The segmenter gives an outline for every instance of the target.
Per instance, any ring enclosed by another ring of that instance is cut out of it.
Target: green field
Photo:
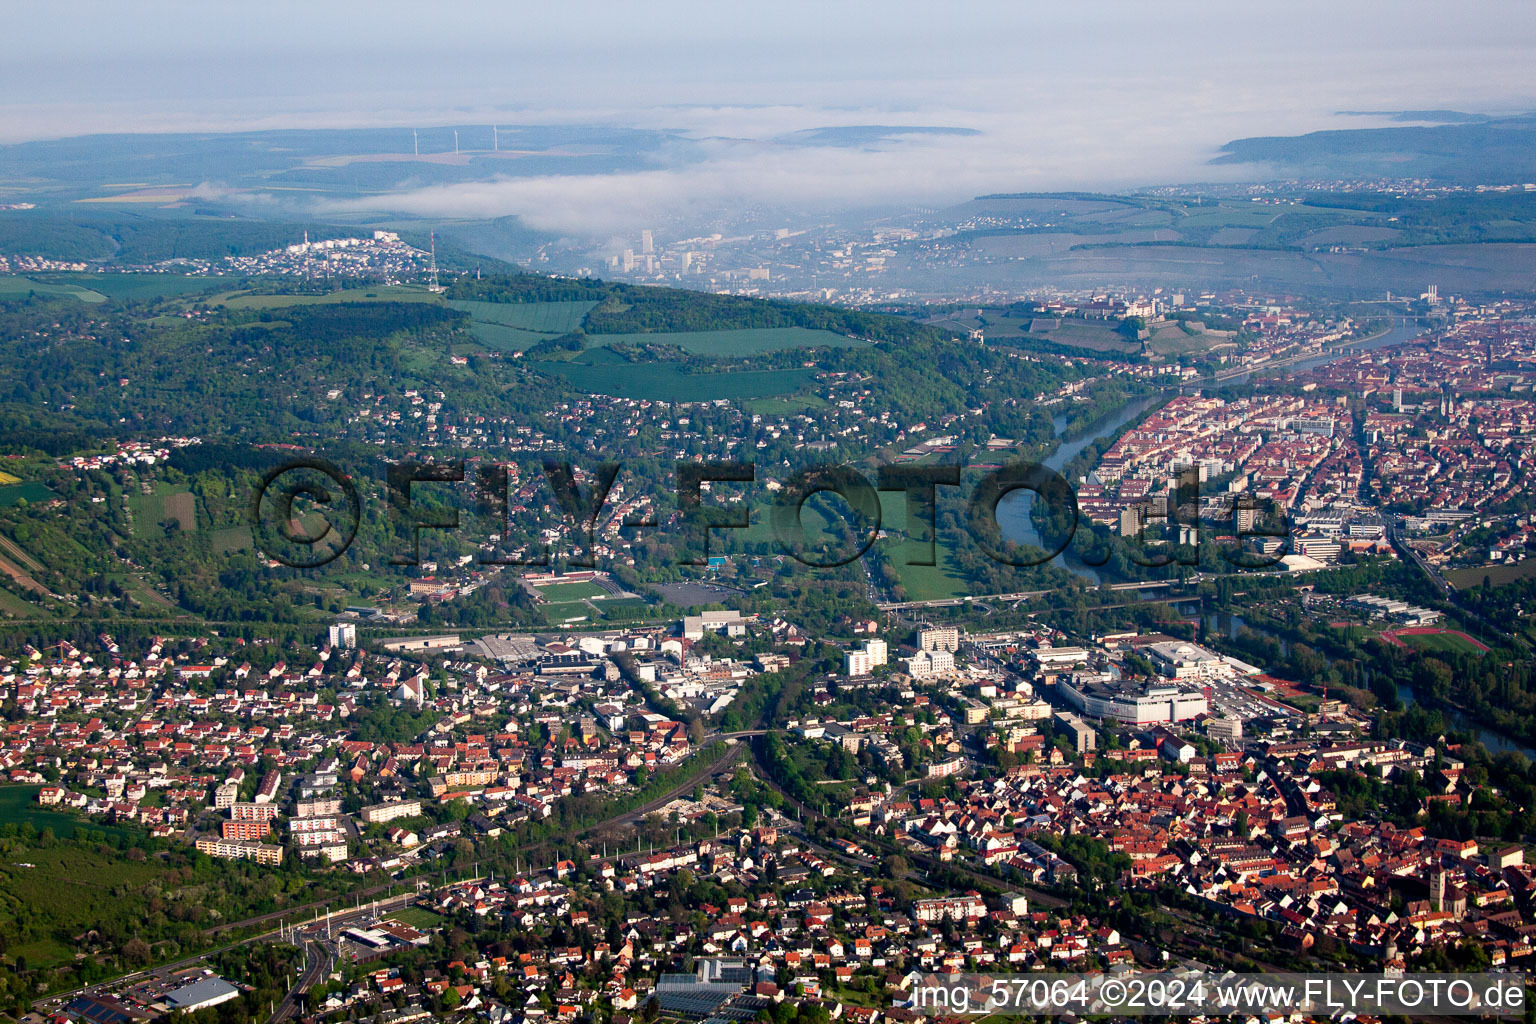
[[[42,483],[35,481],[26,481],[21,483],[0,485],[0,508],[10,507],[25,499],[30,505],[47,501],[55,497],[54,493]]]
[[[45,614],[42,610],[31,604],[22,598],[4,589],[0,589],[0,616],[7,616],[21,618],[28,618]]]
[[[425,931],[439,927],[445,919],[441,916],[425,908],[416,906],[408,906],[388,915],[388,919],[396,921],[419,930]]]
[[[29,821],[39,832],[50,827],[56,835],[62,838],[72,837],[77,829],[95,830],[111,834],[131,834],[126,830],[98,823],[71,813],[42,807],[37,802],[37,795],[42,787],[35,785],[0,786],[0,826],[11,824],[18,825]]]
[[[470,334],[483,345],[495,351],[510,352],[521,352],[553,336],[490,322],[471,321],[468,329]]]
[[[102,906],[112,900],[119,886],[143,886],[154,880],[161,870],[157,860],[130,862],[118,851],[99,852],[64,844],[46,847],[31,845],[10,848],[0,855],[0,920],[23,916],[43,932],[24,942],[11,944],[5,952],[12,957],[25,957],[30,967],[49,967],[72,959],[75,951],[62,937],[76,934],[100,923]],[[124,831],[37,807],[35,800],[38,786],[0,787],[0,825],[29,822],[40,831],[48,827],[60,838],[72,836],[77,828],[112,836]]]
[[[595,305],[595,301],[501,303],[465,300],[452,300],[447,305],[470,316],[469,332],[478,342],[491,349],[504,352],[521,352],[543,341],[578,330],[587,312]]]
[[[668,362],[631,363],[606,348],[583,353],[575,359],[534,361],[531,365],[539,371],[562,379],[579,391],[625,398],[686,402],[767,397],[793,393],[811,384],[816,374],[810,369],[693,373],[680,364]]]
[[[906,543],[906,514],[904,492],[881,491],[881,528],[887,535],[876,540],[871,549],[882,553],[896,573],[905,592],[905,600],[933,600],[962,597],[971,592],[971,587],[955,569],[949,553],[950,545],[961,542],[961,538],[945,537],[942,530],[935,549],[937,566],[907,565],[907,560],[927,557],[927,549],[923,545]],[[759,504],[751,508],[748,529],[739,532],[743,544],[779,544],[771,524],[771,505]],[[833,536],[827,529],[826,518],[812,503],[802,507],[800,520],[805,543],[812,546],[825,542]],[[912,531],[914,535],[920,535],[922,527],[918,524]]]
[[[46,280],[92,290],[112,299],[140,300],[161,297],[169,297],[218,290],[225,282],[219,278],[197,277],[173,274],[131,273],[51,274]]]
[[[949,556],[949,545],[959,542],[959,538],[945,537],[942,529],[935,548],[935,557],[938,564],[933,566],[907,565],[907,560],[926,557],[926,548],[916,543],[907,543],[905,496],[902,492],[880,491],[882,528],[890,534],[885,540],[877,541],[900,580],[907,600],[935,600],[966,596],[972,588],[956,571]],[[923,525],[915,524],[910,532],[911,536],[921,536]]]
[[[747,400],[741,403],[743,411],[749,414],[770,415],[787,415],[827,407],[828,403],[818,395],[810,394],[801,394],[792,396],[759,398]]]
[[[248,526],[238,526],[211,531],[210,535],[210,543],[215,554],[224,554],[247,549],[252,545],[252,535]]]
[[[543,585],[537,588],[539,593],[548,603],[555,604],[580,601],[605,597],[607,592],[595,584],[584,581]]]
[[[447,303],[451,308],[468,313],[472,321],[507,326],[546,335],[562,335],[577,330],[586,314],[596,305],[596,301],[536,302],[501,303],[464,300],[454,300]]]
[[[1447,580],[1459,591],[1481,586],[1486,578],[1491,586],[1497,587],[1521,580],[1536,577],[1536,557],[1518,562],[1467,567],[1450,570],[1445,573]]]
[[[182,530],[190,532],[197,529],[196,500],[185,485],[172,485],[157,483],[153,494],[134,493],[127,501],[134,520],[134,531],[141,536],[158,529],[160,523],[175,520]]]
[[[542,605],[541,609],[546,621],[553,625],[559,625],[569,621],[590,620],[594,614],[591,607],[581,602],[562,602]]]
[[[97,304],[106,301],[107,296],[96,290],[68,283],[56,283],[37,281],[29,278],[16,276],[0,276],[0,299],[24,297],[31,293],[72,297],[86,303]]]
[[[229,293],[214,299],[213,303],[233,309],[267,309],[306,305],[370,302],[440,302],[439,296],[423,288],[411,286],[374,286],[376,287],[347,289],[320,295],[255,295],[241,292]]]
[[[605,344],[656,345],[675,346],[694,354],[718,357],[741,357],[784,350],[819,347],[849,347],[867,344],[856,339],[829,331],[797,327],[682,332],[639,333],[591,336]]]

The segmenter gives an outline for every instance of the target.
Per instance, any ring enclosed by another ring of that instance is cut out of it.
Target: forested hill
[[[996,406],[1014,409],[1020,397],[1051,389],[1070,374],[1053,360],[1023,362],[902,317],[825,306],[521,273],[453,280],[442,295],[417,286],[311,285],[290,279],[181,278],[171,274],[33,274],[0,296],[0,443],[8,452],[45,451],[56,457],[92,449],[105,440],[176,435],[320,446],[341,441],[412,445],[434,440],[430,427],[516,415],[525,423],[542,423],[556,400],[595,396],[680,403],[731,401],[752,412],[818,410],[859,390],[905,423],[939,419],[976,404],[976,397],[997,388]],[[1029,425],[1004,414],[992,429],[1024,433]],[[414,415],[417,395],[437,406],[434,422]]]
[[[610,283],[594,279],[555,279],[527,273],[486,279],[460,278],[448,288],[450,299],[502,303],[594,300],[597,304],[585,317],[580,329],[587,335],[690,332],[793,327],[830,331],[875,341],[926,338],[937,341],[951,336],[898,317],[824,305],[699,292],[680,289]]]

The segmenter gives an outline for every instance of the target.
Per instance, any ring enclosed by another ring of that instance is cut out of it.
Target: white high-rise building
[[[352,623],[337,623],[329,626],[329,644],[334,649],[356,649],[356,625]]]
[[[864,641],[862,649],[845,651],[844,664],[845,674],[852,676],[869,675],[874,668],[888,664],[888,646],[885,641],[871,638]]]
[[[929,627],[921,629],[918,634],[919,649],[923,651],[932,651],[936,650],[954,652],[959,648],[959,631],[957,627]]]
[[[650,254],[654,252],[654,245],[652,232],[648,229],[642,231],[641,236],[642,243],[641,250],[643,254]]]

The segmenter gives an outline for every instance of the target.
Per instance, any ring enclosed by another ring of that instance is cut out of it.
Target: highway
[[[925,608],[952,607],[985,602],[1009,602],[1037,598],[1057,592],[1059,588],[999,594],[976,595],[932,600],[878,603],[877,607],[882,611],[898,611]],[[1161,581],[1134,582],[1111,584],[1101,588],[1112,591],[1137,591],[1168,588],[1179,585],[1179,581]]]

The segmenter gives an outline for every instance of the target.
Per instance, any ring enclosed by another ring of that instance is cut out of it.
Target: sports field
[[[1383,632],[1383,639],[1401,646],[1407,646],[1419,651],[1473,654],[1482,654],[1490,650],[1487,646],[1467,634],[1460,631],[1435,627],[1414,627]]]
[[[578,602],[584,600],[603,598],[607,592],[595,584],[583,581],[564,583],[555,583],[539,586],[537,591],[548,603]]]

